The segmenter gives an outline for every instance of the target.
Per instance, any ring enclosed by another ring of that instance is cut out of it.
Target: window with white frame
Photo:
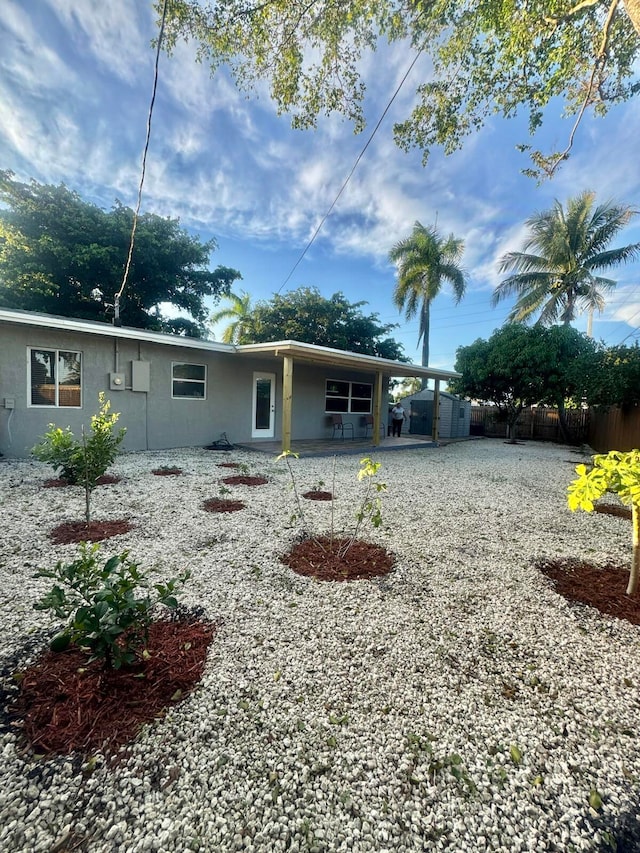
[[[369,383],[365,383],[328,379],[326,383],[326,389],[325,412],[330,413],[349,413],[370,414],[372,410],[372,402],[373,386]]]
[[[82,408],[82,353],[74,351],[38,348],[28,348],[28,356],[29,406],[40,406]]]
[[[197,399],[206,399],[206,365],[173,362],[172,365],[172,398]]]

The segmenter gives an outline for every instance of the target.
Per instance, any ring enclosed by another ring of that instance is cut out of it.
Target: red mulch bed
[[[245,508],[245,504],[243,502],[234,500],[212,498],[203,502],[203,507],[206,511],[214,513],[228,513],[238,511]]]
[[[537,564],[539,569],[552,580],[556,591],[569,601],[590,605],[604,614],[626,620],[636,625],[640,625],[640,596],[627,596],[626,592],[629,576],[629,568],[612,565],[598,567],[576,558],[560,558],[553,560],[544,560]]]
[[[632,515],[632,511],[630,507],[604,503],[605,504],[594,504],[594,511],[596,512],[606,514],[626,519],[631,521]]]
[[[343,581],[365,579],[384,575],[391,571],[395,560],[392,554],[379,546],[356,539],[344,555],[338,553],[350,540],[343,538],[331,538],[327,536],[313,538],[303,540],[294,546],[289,553],[281,557],[281,561],[298,574],[315,577],[320,580]]]
[[[237,469],[240,467],[240,463],[230,462],[224,462],[222,463],[217,463],[217,467],[220,467],[233,469]]]
[[[110,521],[90,521],[66,522],[59,525],[51,531],[50,536],[54,544],[61,544],[78,543],[84,541],[101,541],[108,538],[125,533],[133,529],[134,525],[124,518]]]
[[[257,476],[238,475],[224,478],[223,478],[222,482],[229,485],[238,485],[259,486],[268,483],[268,481],[265,477]]]
[[[151,470],[153,475],[160,476],[176,476],[182,474],[182,469],[178,468],[160,468]]]
[[[159,716],[167,707],[185,698],[201,679],[208,648],[215,632],[215,626],[210,623],[195,620],[167,621],[154,622],[150,627],[148,649],[151,658],[136,665],[118,670],[105,669],[102,660],[87,664],[87,655],[75,646],[60,654],[47,650],[37,662],[26,669],[22,675],[16,709],[23,724],[24,736],[37,754],[67,754],[73,751],[91,753],[99,750],[113,752],[133,739],[142,725]]]
[[[302,498],[303,497],[310,500],[325,501],[333,500],[333,496],[331,492],[319,490],[311,490],[302,494]]]
[[[43,487],[46,488],[60,488],[67,487],[71,485],[67,480],[61,478],[44,480]],[[122,478],[115,475],[104,475],[96,480],[96,485],[106,485],[115,484],[121,482]],[[82,487],[81,483],[76,484],[77,485]]]

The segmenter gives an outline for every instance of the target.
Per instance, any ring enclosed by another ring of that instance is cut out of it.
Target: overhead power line
[[[276,292],[277,295],[291,278],[297,268],[304,258],[347,186],[356,169],[373,139],[392,105],[413,68],[424,49],[420,48],[413,59],[406,71],[370,135],[355,161],[353,166],[327,211],[322,218],[312,236],[285,279]]]
[[[119,325],[119,302],[127,283],[131,265],[135,241],[135,237],[141,204],[143,187],[146,171],[146,162],[150,142],[151,124],[157,89],[159,65],[159,60],[167,12],[167,0],[164,0],[155,57],[152,93],[148,112],[145,142],[143,150],[141,170],[136,207],[134,213],[128,253],[122,283],[114,298],[114,324]]]

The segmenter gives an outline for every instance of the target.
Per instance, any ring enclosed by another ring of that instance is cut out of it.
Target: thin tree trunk
[[[632,502],[632,562],[628,585],[626,592],[627,595],[633,595],[636,593],[640,576],[640,513],[635,502]]]
[[[83,424],[82,431],[83,461],[84,465],[84,475],[83,480],[85,491],[85,516],[87,525],[89,525],[91,520],[90,504],[92,484],[89,481],[89,464],[87,442],[85,430]]]
[[[422,314],[423,342],[422,343],[422,366],[427,367],[429,363],[429,344],[430,322],[430,300],[426,299],[423,302],[421,310]],[[423,390],[427,388],[428,384],[428,380],[423,378],[421,381],[421,389]]]
[[[567,444],[571,443],[571,441],[564,402],[564,400],[558,401],[558,417],[560,432],[563,443]]]

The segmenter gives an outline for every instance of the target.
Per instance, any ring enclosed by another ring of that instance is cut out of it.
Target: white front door
[[[274,373],[255,372],[253,384],[252,427],[252,438],[274,438],[275,406],[275,391],[276,377]]]

